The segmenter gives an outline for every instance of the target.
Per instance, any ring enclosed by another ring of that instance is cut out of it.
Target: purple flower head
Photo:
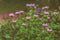
[[[46,26],[47,28],[48,24],[47,23],[43,23],[42,26]]]
[[[41,12],[41,9],[39,8],[36,9],[38,10],[36,11]]]
[[[14,13],[10,13],[9,16],[12,17],[14,16]]]
[[[49,12],[47,11],[45,11],[44,14],[49,14]]]

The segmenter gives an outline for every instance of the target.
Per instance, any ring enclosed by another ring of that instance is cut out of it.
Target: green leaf
[[[49,37],[45,37],[45,40],[50,40]]]
[[[18,40],[22,40],[24,39],[20,39]]]
[[[41,34],[37,34],[37,35],[39,38]]]
[[[41,40],[41,38],[40,37],[36,37],[36,40]]]
[[[8,34],[6,34],[5,36],[6,38],[10,38],[12,37]]]
[[[31,27],[31,30],[35,30],[35,27]]]
[[[28,32],[28,29],[26,27],[25,31]]]
[[[2,40],[2,38],[0,38],[0,40]]]
[[[28,32],[31,34],[34,34],[34,31],[32,30]]]
[[[22,25],[20,28],[20,31],[21,33],[25,31],[25,29]]]
[[[2,37],[0,35],[0,40],[2,40]]]

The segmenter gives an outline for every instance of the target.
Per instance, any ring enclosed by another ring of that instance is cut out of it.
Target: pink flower
[[[32,5],[29,4],[27,4],[25,5],[30,7]]]
[[[39,15],[35,14],[34,13],[34,17],[39,17]]]
[[[35,6],[34,2],[33,4],[31,3],[32,4],[27,4],[25,5],[30,7],[31,6]]]
[[[48,16],[47,19],[50,20],[50,16]]]
[[[14,13],[10,13],[9,16],[13,17],[14,15]]]
[[[13,23],[16,23],[16,20],[12,20]]]
[[[35,5],[36,4],[32,4],[30,5],[34,7]]]
[[[32,18],[28,16],[27,15],[26,19],[29,20]]]
[[[48,33],[49,32],[52,32],[52,29],[51,28],[47,28]]]
[[[52,14],[59,14],[59,12],[52,12]]]
[[[43,6],[42,9],[50,8],[49,7],[49,6]]]
[[[19,13],[24,13],[24,11],[22,10],[20,10]]]
[[[15,14],[20,14],[20,12],[15,12]]]
[[[26,26],[26,23],[22,23],[22,26]]]
[[[43,23],[42,26],[48,26],[48,24],[47,23]]]
[[[46,14],[46,15],[50,13],[47,11],[45,11],[44,14]]]

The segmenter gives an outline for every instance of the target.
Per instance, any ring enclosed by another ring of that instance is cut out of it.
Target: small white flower
[[[26,26],[26,23],[22,23],[23,26]]]
[[[31,19],[31,17],[27,16],[26,19]]]

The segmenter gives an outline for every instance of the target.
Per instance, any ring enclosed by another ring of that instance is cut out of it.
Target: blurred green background
[[[3,12],[13,12],[23,9],[21,10],[26,10],[26,8],[25,4],[28,3],[35,3],[40,5],[40,7],[44,6],[45,5],[49,5],[51,9],[56,9],[60,4],[60,0],[0,0],[0,13]]]

